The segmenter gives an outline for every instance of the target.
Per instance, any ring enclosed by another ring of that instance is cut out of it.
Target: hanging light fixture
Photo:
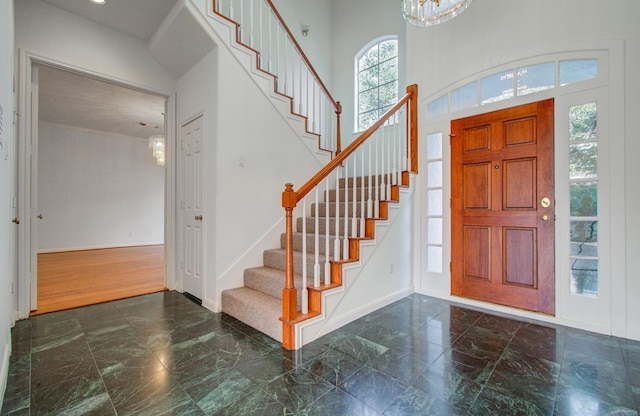
[[[464,11],[473,0],[401,0],[402,9],[403,15],[406,21],[416,26],[433,26],[444,22],[456,16]]]
[[[154,135],[149,138],[149,149],[153,149],[152,150],[153,157],[157,160],[156,161],[157,166],[165,166],[165,140],[164,136],[158,135]]]

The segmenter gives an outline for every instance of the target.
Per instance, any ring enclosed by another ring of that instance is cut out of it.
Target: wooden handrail
[[[327,101],[332,105],[336,115],[336,147],[333,151],[335,156],[341,152],[341,131],[340,123],[342,108],[340,102],[335,100],[311,63],[309,59],[302,49],[300,45],[271,0],[262,0],[267,4],[273,15],[297,52],[315,81],[322,91],[323,91]],[[218,0],[213,0],[213,11],[217,14],[240,27],[240,24],[231,19],[229,16],[225,16],[218,8]],[[255,49],[251,46],[245,45],[259,55],[263,52]],[[263,69],[258,64],[258,69],[270,73]],[[278,75],[271,74],[277,81]],[[237,40],[244,45],[240,39]],[[329,148],[323,150],[333,150]]]
[[[338,109],[338,104],[332,96],[324,84],[306,55],[303,51],[296,39],[286,24],[274,5],[271,0],[265,0],[269,5],[280,23],[290,38],[292,42],[308,67],[331,102],[336,110]]]
[[[406,168],[413,173],[418,171],[417,135],[418,117],[417,110],[418,88],[415,84],[407,87],[405,96],[401,99],[377,121],[341,152],[336,152],[336,157],[296,191],[293,188],[293,184],[287,183],[282,194],[282,206],[286,212],[285,284],[282,293],[283,298],[281,319],[283,332],[282,340],[284,349],[296,349],[295,328],[295,322],[298,318],[297,299],[297,290],[294,285],[293,252],[293,212],[299,202],[310,192],[314,189],[344,162],[395,114],[404,106],[408,106],[406,127],[407,131],[405,147],[412,164]]]
[[[353,142],[323,168],[312,178],[299,188],[296,193],[296,204],[301,200],[334,170],[339,166],[360,146],[392,116],[396,112],[409,101],[412,100],[409,111],[411,135],[408,139],[412,142],[411,149],[414,149],[417,141],[417,102],[413,98],[417,98],[417,85],[414,84],[407,87],[405,96],[400,100],[391,108],[376,122],[366,130]],[[418,171],[412,165],[412,171]]]

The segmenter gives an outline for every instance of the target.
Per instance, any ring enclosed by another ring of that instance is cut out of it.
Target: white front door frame
[[[36,242],[32,236],[32,228],[29,220],[37,207],[32,197],[31,186],[32,181],[31,166],[32,144],[30,140],[32,132],[31,89],[33,64],[42,64],[56,67],[145,92],[166,97],[167,101],[165,118],[166,122],[165,201],[165,286],[169,289],[176,288],[175,259],[175,159],[175,94],[155,91],[102,74],[96,73],[22,50],[19,50],[18,86],[18,112],[16,153],[17,201],[17,213],[21,221],[18,229],[16,254],[17,258],[17,268],[15,277],[15,286],[17,290],[17,305],[14,305],[16,319],[27,319],[32,309],[32,276],[38,271],[34,269],[34,258],[37,254]]]

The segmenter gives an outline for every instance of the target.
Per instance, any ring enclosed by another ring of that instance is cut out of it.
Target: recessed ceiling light
[[[102,5],[106,3],[106,0],[90,0],[92,3]]]

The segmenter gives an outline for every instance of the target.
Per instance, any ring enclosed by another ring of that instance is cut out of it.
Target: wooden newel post
[[[336,108],[337,124],[337,133],[336,150],[335,155],[337,156],[341,151],[341,118],[342,106],[339,100],[336,104]]]
[[[297,291],[294,285],[293,254],[293,211],[297,204],[297,194],[293,189],[293,184],[287,183],[285,186],[285,190],[282,195],[282,205],[285,210],[286,234],[286,245],[285,254],[286,258],[285,275],[285,285],[282,291],[282,297],[283,301],[282,306],[283,338],[283,347],[287,349],[295,349],[295,337],[293,324],[290,322],[297,318]]]
[[[412,172],[417,173],[418,171],[418,84],[413,84],[406,87],[406,92],[411,94],[411,98],[409,102],[409,132],[410,136],[408,137],[411,154],[411,166],[407,168]]]

